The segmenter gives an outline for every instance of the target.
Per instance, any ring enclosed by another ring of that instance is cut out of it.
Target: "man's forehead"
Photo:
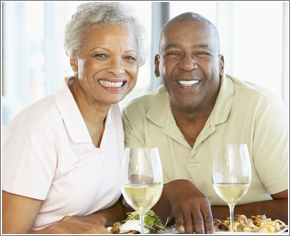
[[[192,43],[191,47],[201,47],[205,48],[212,49],[215,39],[214,33],[210,26],[202,22],[186,20],[179,21],[171,22],[165,26],[160,36],[160,49],[165,50],[175,45],[174,47],[182,47],[181,41],[185,40],[193,37],[202,41]]]

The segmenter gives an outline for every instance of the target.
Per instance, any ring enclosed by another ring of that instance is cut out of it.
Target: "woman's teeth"
[[[190,86],[195,84],[199,82],[198,80],[191,80],[189,81],[178,81],[179,83],[180,84],[184,86]]]
[[[122,86],[124,82],[113,82],[107,81],[99,80],[99,82],[102,86],[107,87],[121,87]]]

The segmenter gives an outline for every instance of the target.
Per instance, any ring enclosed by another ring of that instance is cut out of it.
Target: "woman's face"
[[[138,45],[136,37],[133,32],[124,27],[116,25],[105,25],[98,28],[87,28],[85,32],[86,34],[79,53],[75,59],[71,59],[71,65],[74,71],[77,71],[78,75],[74,82],[77,83],[81,93],[92,102],[99,102],[107,104],[112,104],[117,103],[123,99],[136,85],[139,66],[137,59],[138,54],[137,53]]]

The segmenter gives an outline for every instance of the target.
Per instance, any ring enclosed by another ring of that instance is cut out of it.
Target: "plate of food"
[[[128,215],[127,219],[125,219],[123,223],[119,222],[114,223],[113,227],[108,227],[107,230],[112,234],[140,234],[140,228],[141,230],[139,214],[137,212],[133,212]],[[144,234],[157,234],[161,232],[159,231],[165,231],[165,227],[162,222],[158,215],[157,215],[151,210],[150,210],[145,214],[144,227]]]
[[[251,216],[251,218],[247,218],[246,216],[241,214],[242,215],[236,215],[234,218],[234,232],[237,233],[265,233],[263,234],[270,233],[275,233],[280,234],[288,230],[288,226],[285,223],[278,219],[274,220],[271,219],[266,217],[266,214],[263,215]],[[228,219],[224,220],[214,219],[214,223],[215,233],[220,234],[230,233],[229,229],[230,225],[230,219],[228,216]]]

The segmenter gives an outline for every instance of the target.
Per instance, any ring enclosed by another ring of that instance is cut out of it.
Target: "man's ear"
[[[159,77],[160,76],[159,67],[160,59],[160,55],[158,54],[155,55],[155,60],[154,65],[155,63],[155,68],[154,72],[156,77]]]
[[[224,73],[224,58],[222,54],[219,54],[219,73],[220,77],[222,77]]]

